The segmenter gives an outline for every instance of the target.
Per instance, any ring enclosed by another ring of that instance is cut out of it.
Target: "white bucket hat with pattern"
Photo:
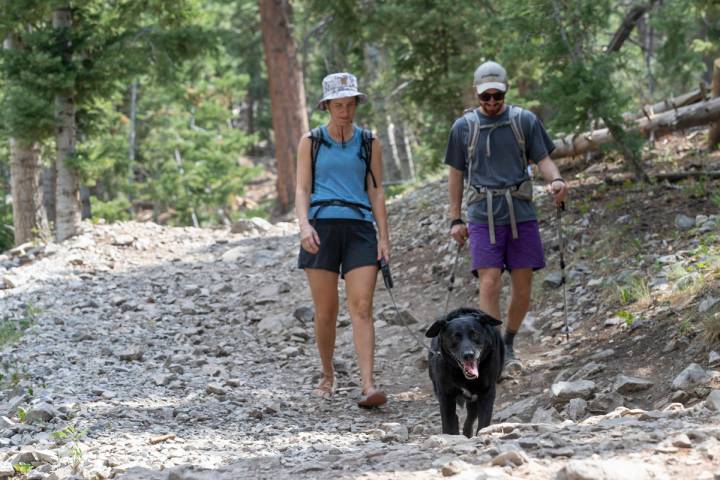
[[[358,98],[359,103],[366,101],[367,95],[358,91],[357,82],[357,78],[352,74],[345,72],[329,74],[324,78],[322,83],[323,89],[323,96],[316,105],[316,108],[320,110],[326,110],[326,106],[325,102],[329,100],[354,96]]]

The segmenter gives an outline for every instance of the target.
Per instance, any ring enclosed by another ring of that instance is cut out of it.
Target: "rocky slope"
[[[312,306],[302,272],[296,270],[297,230],[293,223],[239,222],[232,231],[161,227],[153,224],[85,225],[82,235],[60,245],[23,246],[0,258],[0,374],[0,478],[174,480],[267,478],[420,479],[447,476],[459,479],[720,479],[720,381],[718,348],[720,253],[720,200],[716,183],[659,184],[652,187],[617,185],[617,164],[597,164],[573,176],[574,195],[562,220],[566,239],[568,320],[572,328],[569,340],[560,332],[565,320],[562,288],[558,288],[557,219],[544,193],[538,191],[548,268],[537,276],[532,309],[517,344],[526,369],[501,383],[493,424],[473,439],[441,435],[439,414],[427,374],[422,334],[433,319],[444,312],[455,251],[448,239],[443,179],[431,182],[395,199],[390,206],[398,318],[386,290],[379,285],[375,299],[378,378],[391,396],[388,406],[368,412],[355,406],[358,382],[348,315],[341,311],[336,352],[339,391],[330,402],[309,396],[319,372],[312,327]],[[462,252],[449,308],[475,304],[476,288]],[[707,157],[702,168],[716,168],[717,158]]]

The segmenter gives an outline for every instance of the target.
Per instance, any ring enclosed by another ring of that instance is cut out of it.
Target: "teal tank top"
[[[366,172],[365,162],[360,158],[361,134],[362,129],[354,125],[352,138],[345,142],[344,146],[332,138],[327,130],[326,126],[321,126],[322,133],[326,143],[321,144],[317,156],[315,167],[315,182],[314,191],[310,199],[311,204],[316,201],[331,200],[342,200],[371,207],[367,191],[365,190]],[[353,219],[374,222],[373,214],[369,210],[338,205],[329,205],[311,207],[308,213],[309,219]]]

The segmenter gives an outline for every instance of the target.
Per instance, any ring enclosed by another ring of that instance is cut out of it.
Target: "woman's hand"
[[[380,240],[378,243],[378,255],[377,260],[379,261],[383,257],[389,264],[390,260],[390,249],[389,240]]]
[[[300,226],[300,243],[302,248],[308,252],[312,254],[316,254],[319,250],[320,242],[319,237],[315,229],[308,222]]]

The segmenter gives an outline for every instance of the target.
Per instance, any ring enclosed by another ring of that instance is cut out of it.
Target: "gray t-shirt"
[[[472,170],[471,185],[501,189],[519,184],[530,177],[523,165],[522,155],[510,124],[493,129],[481,129],[478,138]],[[527,157],[529,162],[537,163],[551,153],[555,148],[552,140],[535,114],[523,108],[520,118],[525,140]],[[462,171],[467,177],[467,154],[469,127],[464,117],[460,117],[453,124],[446,150],[445,164]],[[517,199],[513,197],[513,204],[517,222],[537,219],[535,209],[531,201]],[[493,196],[493,217],[496,225],[506,225],[510,223],[509,210],[504,196]],[[488,224],[486,203],[484,199],[468,206],[468,218],[471,222]],[[481,125],[508,122],[510,109],[508,105],[502,114],[496,117],[487,117],[478,108],[477,112]],[[486,152],[488,135],[490,135],[490,157]]]

